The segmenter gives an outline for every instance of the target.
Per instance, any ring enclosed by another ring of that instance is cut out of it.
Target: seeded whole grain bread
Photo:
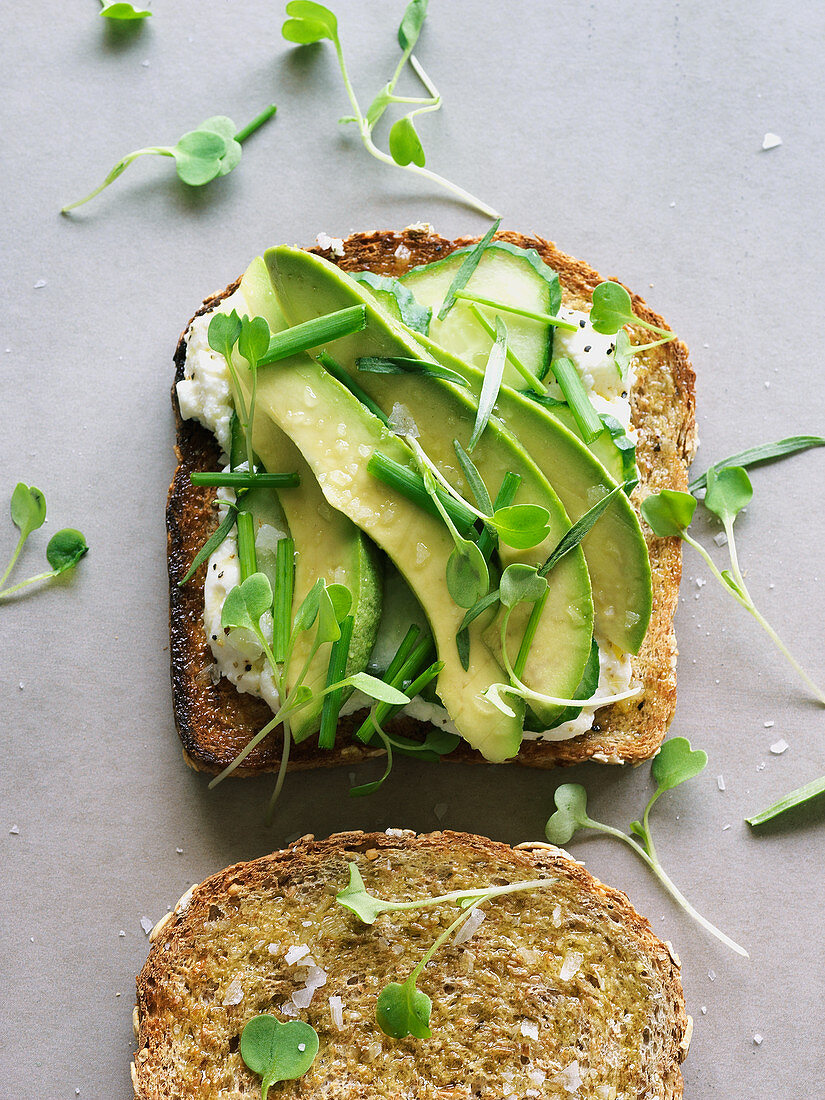
[[[247,1070],[237,1048],[247,1020],[264,1011],[285,1020],[282,1008],[306,982],[307,968],[284,957],[290,947],[307,948],[325,980],[298,1015],[318,1031],[320,1052],[306,1076],[273,1089],[282,1100],[483,1100],[531,1096],[562,1100],[677,1100],[684,1094],[680,1065],[687,1053],[692,1025],[685,1012],[678,959],[623,894],[602,884],[560,849],[542,844],[511,847],[480,837],[451,831],[424,835],[392,829],[384,833],[341,833],[319,842],[307,836],[285,850],[226,869],[191,889],[151,933],[152,948],[138,979],[134,1022],[137,1045],[132,1076],[136,1100],[243,1100],[260,1097],[260,1079]],[[418,986],[432,999],[431,1039],[390,1040],[375,1024],[375,1001],[386,982],[402,980],[456,914],[455,905],[384,915],[368,927],[335,902],[335,895],[346,883],[348,861],[357,863],[368,890],[381,897],[402,900],[435,896],[452,890],[548,878],[553,885],[488,901],[481,924],[464,944],[442,946],[422,973]],[[340,998],[340,1014],[334,1013],[330,998]]]
[[[226,679],[212,680],[213,659],[202,624],[205,565],[183,587],[178,586],[199,549],[217,525],[215,490],[191,486],[191,471],[216,469],[220,451],[211,433],[196,422],[181,420],[173,385],[173,402],[177,423],[177,466],[169,493],[167,512],[172,686],[176,723],[187,762],[196,769],[214,773],[225,767],[272,716],[264,701],[239,691]],[[644,685],[642,696],[599,710],[590,732],[556,743],[525,740],[514,762],[535,767],[577,764],[590,759],[613,763],[637,763],[653,755],[664,738],[676,706],[676,641],[672,623],[682,569],[679,539],[657,539],[645,528],[652,569],[653,613],[643,647],[633,661],[634,680]],[[677,340],[637,356],[637,381],[630,394],[633,424],[638,433],[637,460],[641,477],[632,499],[637,509],[645,495],[666,488],[686,490],[688,468],[695,449],[695,378],[684,344]],[[344,240],[340,257],[329,249],[309,249],[348,270],[369,270],[391,276],[440,258],[478,238],[445,240],[426,227],[356,234]],[[586,308],[601,277],[587,265],[558,251],[552,242],[505,231],[496,238],[534,250],[559,274],[565,306]],[[341,719],[334,749],[319,750],[312,739],[294,748],[289,767],[295,769],[355,762],[378,752],[353,742],[352,735],[366,712]],[[258,746],[235,774],[243,776],[278,769],[281,739],[277,731]],[[665,324],[638,295],[631,294],[636,315],[659,326]],[[403,716],[389,725],[397,733],[415,737],[422,724]],[[183,377],[186,346],[183,333],[175,355],[175,383]],[[210,310],[237,287],[237,282],[205,302],[196,316]],[[470,761],[482,758],[463,743],[448,759]],[[639,343],[645,336],[639,329],[634,335]]]

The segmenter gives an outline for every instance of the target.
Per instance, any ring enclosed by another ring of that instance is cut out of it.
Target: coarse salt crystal
[[[9,831],[11,835],[19,835],[20,831],[18,826],[16,824],[11,827]]]
[[[715,981],[716,977],[716,975],[714,971],[709,969],[708,973],[708,977],[710,981]]]
[[[782,739],[772,744],[770,747],[771,754],[780,755],[788,749],[788,743],[783,739]]]
[[[760,1045],[763,1041],[763,1036],[758,1033],[753,1036],[753,1041],[755,1045]]]
[[[336,256],[344,256],[344,246],[343,239],[332,237],[322,231],[316,238],[316,242],[319,248],[323,250],[329,250]]]
[[[401,403],[396,402],[393,407],[387,419],[388,426],[396,435],[407,436],[414,438],[419,438],[419,433],[418,428],[407,407]]]
[[[234,1006],[239,1004],[245,995],[240,977],[235,976],[226,991],[222,1003],[225,1006]]]
[[[485,918],[484,912],[480,908],[475,908],[455,935],[453,941],[453,945],[459,945],[467,941],[474,935]]]
[[[288,1001],[283,1003],[280,1007],[282,1014],[289,1017],[296,1017],[298,1014],[298,1009],[292,1002]]]
[[[267,945],[267,950],[270,955],[275,955],[279,953],[280,949],[280,944],[272,942]]]
[[[552,918],[552,922],[555,928],[561,926],[561,907],[558,903],[553,910]]]
[[[707,1012],[707,1006],[703,1005],[700,1009],[701,1012],[704,1016]]]
[[[126,934],[124,930],[120,930],[118,934],[121,938],[125,937]]]
[[[306,944],[290,946],[285,953],[285,960],[288,965],[293,965],[298,961],[304,958],[310,954],[310,949]]]
[[[330,1010],[333,1023],[339,1029],[343,1028],[343,1011],[342,1000],[340,996],[330,996],[329,999]]]
[[[713,540],[715,544],[719,547],[726,545],[728,540],[725,532],[720,532],[713,536]]]
[[[142,917],[140,920],[140,924],[143,931],[147,936],[151,932],[154,926],[153,921],[146,917]]]
[[[778,147],[782,145],[782,138],[778,135],[768,131],[764,136],[762,144],[762,150],[765,151]]]
[[[44,288],[47,284],[45,279],[41,279],[37,280],[33,286],[34,289],[40,289]]]
[[[298,1050],[303,1053],[306,1049],[306,1044],[304,1043],[299,1043],[298,1046]]]
[[[764,728],[772,728],[775,724],[774,720],[769,720],[764,722]]]
[[[583,954],[576,952],[569,952],[565,957],[561,968],[559,977],[562,981],[566,981],[573,977],[580,970],[583,959]]]
[[[520,1029],[523,1036],[534,1040],[538,1040],[538,1025],[534,1022],[523,1020]]]
[[[719,791],[725,791],[726,787],[723,775],[721,774],[717,776],[717,784]]]
[[[568,1093],[577,1093],[582,1082],[582,1079],[578,1062],[574,1060],[558,1074],[557,1078]]]

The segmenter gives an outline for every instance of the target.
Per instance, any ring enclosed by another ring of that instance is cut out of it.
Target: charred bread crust
[[[480,881],[477,876],[492,875],[503,881],[553,876],[575,901],[577,917],[598,928],[608,928],[610,940],[631,943],[637,964],[646,969],[655,990],[656,1012],[650,1026],[659,1045],[656,1072],[665,1091],[653,1090],[653,1080],[633,1080],[633,1094],[678,1100],[684,1095],[680,1066],[688,1052],[692,1023],[686,1013],[678,958],[670,945],[656,938],[647,919],[636,912],[625,894],[602,883],[564,851],[548,844],[522,844],[515,848],[477,835],[448,831],[417,835],[409,830],[391,829],[384,833],[346,832],[316,841],[311,833],[282,850],[249,862],[237,863],[191,888],[151,932],[151,950],[138,978],[134,1026],[137,1048],[131,1072],[136,1100],[172,1100],[166,1087],[173,1059],[169,1031],[173,1020],[185,1031],[194,1026],[169,976],[173,968],[192,971],[196,983],[206,977],[201,958],[195,963],[193,946],[208,922],[228,917],[223,927],[231,926],[231,915],[239,911],[241,899],[255,895],[279,905],[306,888],[332,898],[336,889],[346,881],[346,863],[357,860],[363,868],[401,859],[426,877],[434,893]],[[240,1024],[220,1021],[221,1009],[213,1013],[206,1008],[208,1022],[198,1047],[204,1058],[221,1049],[220,1031]],[[322,1094],[348,1100],[367,1095],[359,1082],[343,1072],[331,1091]],[[416,1095],[415,1042],[396,1043],[399,1057],[413,1060],[413,1081],[406,1077],[404,1095]],[[363,979],[354,986],[346,980],[347,995],[355,999],[356,1018],[372,999]],[[447,962],[437,956],[426,970],[430,981],[448,981]],[[428,1080],[417,1078],[427,1097],[481,1095],[473,1091],[433,1091]],[[494,992],[504,1005],[508,999],[506,972]],[[332,1036],[346,1049],[349,1038],[346,1025]],[[284,1087],[287,1095],[307,1095],[298,1082]],[[357,1052],[349,1050],[338,1057],[351,1068]],[[248,1018],[254,1010],[239,1008],[236,1020]],[[476,967],[484,966],[483,947],[478,945]],[[475,1030],[479,1023],[458,1021],[454,1025]],[[244,958],[233,952],[234,965],[241,971]],[[403,877],[393,893],[404,897]],[[535,945],[540,951],[544,942],[538,934]],[[332,987],[341,975],[330,973]],[[498,1011],[494,1004],[487,1006],[493,1015]],[[461,1037],[472,1045],[471,1033]],[[428,943],[433,934],[424,928]]]
[[[204,564],[186,586],[178,586],[198,550],[216,525],[215,490],[193,487],[188,476],[194,470],[214,469],[219,453],[212,434],[196,422],[181,420],[173,385],[172,400],[176,419],[178,464],[170,489],[167,508],[172,683],[176,723],[187,761],[196,769],[215,773],[230,763],[272,714],[260,698],[238,692],[226,678],[212,681],[213,658],[202,626]],[[587,760],[638,763],[653,755],[664,738],[676,706],[676,643],[673,625],[681,574],[681,547],[678,539],[657,539],[645,528],[652,572],[653,612],[642,650],[633,660],[633,677],[644,685],[643,696],[598,711],[593,729],[577,737],[558,742],[524,741],[514,763],[535,767],[573,765]],[[645,496],[665,488],[686,490],[695,444],[695,378],[684,344],[676,340],[637,357],[637,381],[631,393],[632,421],[638,433],[637,458],[641,479],[631,498],[637,510]],[[343,242],[343,257],[324,249],[309,249],[348,270],[366,270],[395,275],[442,257],[478,239],[445,240],[424,225],[399,232],[384,231],[352,235]],[[566,306],[585,308],[602,277],[586,264],[564,254],[543,238],[505,232],[496,237],[523,248],[533,248],[559,275]],[[352,735],[366,712],[342,718],[333,750],[323,751],[308,741],[294,748],[289,767],[300,768],[351,763],[378,752],[352,742]],[[237,775],[256,774],[278,768],[280,739],[272,734],[249,756]],[[631,291],[634,309],[639,317],[663,327],[665,322]],[[422,723],[404,716],[391,724],[396,732],[414,736]],[[461,761],[482,761],[480,755],[463,743],[447,759]],[[175,383],[182,378],[186,349],[183,333],[175,353]],[[237,281],[221,293],[206,300],[196,316],[208,311],[237,288]]]

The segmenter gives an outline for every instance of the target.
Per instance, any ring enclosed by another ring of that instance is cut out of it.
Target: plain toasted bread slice
[[[560,849],[545,845],[510,847],[478,836],[449,832],[418,836],[405,830],[374,834],[342,833],[320,842],[308,836],[282,852],[233,866],[191,889],[153,931],[150,955],[137,981],[136,1054],[131,1073],[137,1100],[260,1097],[260,1079],[247,1070],[237,1047],[246,1021],[261,1012],[282,1020],[296,1014],[317,1030],[321,1050],[306,1076],[273,1089],[281,1098],[324,1097],[330,1100],[500,1100],[508,1096],[588,1100],[677,1100],[683,1093],[680,1065],[688,1050],[691,1023],[685,1013],[678,960],[621,893],[602,884]],[[433,1001],[430,1039],[389,1039],[375,1024],[375,999],[386,982],[404,980],[426,949],[456,915],[455,905],[384,914],[368,927],[335,902],[335,895],[348,881],[347,863],[355,861],[368,889],[379,897],[410,900],[467,888],[547,878],[553,885],[487,902],[483,921],[465,943],[444,945],[425,968],[418,985]],[[306,987],[307,965],[290,961],[307,948],[316,968],[308,1007],[293,1009],[292,995]]]
[[[187,585],[178,586],[199,549],[216,525],[215,490],[192,487],[189,476],[193,470],[215,469],[220,453],[212,435],[195,421],[181,420],[173,387],[179,463],[170,490],[167,510],[172,678],[175,716],[186,759],[194,768],[215,773],[225,767],[272,716],[267,704],[252,695],[239,693],[227,679],[212,680],[213,660],[202,625],[204,565]],[[514,762],[536,767],[576,764],[592,758],[604,762],[639,762],[652,756],[661,744],[674,713],[676,701],[676,644],[673,625],[681,573],[681,547],[678,539],[656,539],[646,530],[652,572],[653,612],[642,650],[633,660],[633,679],[645,686],[642,696],[598,711],[591,731],[566,741],[524,741]],[[637,380],[630,394],[633,424],[638,433],[637,458],[641,479],[631,498],[637,508],[646,494],[666,488],[686,490],[687,470],[695,449],[695,379],[684,344],[676,340],[636,357]],[[393,275],[442,257],[476,239],[445,240],[424,227],[397,232],[386,231],[352,235],[343,242],[343,255],[312,248],[345,270],[367,270]],[[585,309],[601,277],[587,265],[564,254],[542,238],[502,232],[496,237],[524,248],[533,248],[560,276],[564,305]],[[378,752],[354,743],[351,735],[365,717],[363,712],[341,719],[334,749],[319,750],[312,739],[293,750],[291,769],[350,763]],[[281,739],[276,730],[246,760],[238,775],[276,770],[279,764]],[[659,326],[665,324],[638,295],[632,295],[636,315]],[[390,725],[396,732],[414,736],[421,724],[404,716]],[[183,377],[186,346],[182,336],[175,355],[176,382]],[[481,760],[479,755],[462,743],[448,760]],[[237,282],[204,303],[199,313],[207,312],[236,288]],[[644,338],[640,329],[635,335],[638,343]]]

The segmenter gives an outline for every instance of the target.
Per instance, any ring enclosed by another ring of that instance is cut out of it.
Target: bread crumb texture
[[[238,1051],[241,1032],[249,1018],[264,1011],[285,1020],[314,972],[317,986],[297,1015],[317,1029],[320,1053],[305,1077],[276,1087],[278,1097],[395,1100],[501,1100],[506,1097],[599,1100],[681,1097],[687,1023],[678,968],[673,956],[621,893],[606,887],[556,848],[514,849],[485,839],[453,832],[425,836],[348,833],[318,843],[307,837],[285,851],[230,868],[201,884],[160,934],[138,979],[138,1044],[133,1079],[138,1100],[196,1097],[235,1100],[260,1097],[260,1079],[247,1070]],[[375,1024],[375,1001],[386,982],[404,980],[429,945],[456,915],[455,906],[381,915],[373,926],[366,926],[335,902],[335,894],[347,883],[347,862],[356,862],[369,890],[379,896],[407,900],[459,889],[549,877],[550,888],[506,896],[486,904],[484,919],[467,942],[439,949],[418,982],[433,1001],[430,1039],[391,1040]]]

